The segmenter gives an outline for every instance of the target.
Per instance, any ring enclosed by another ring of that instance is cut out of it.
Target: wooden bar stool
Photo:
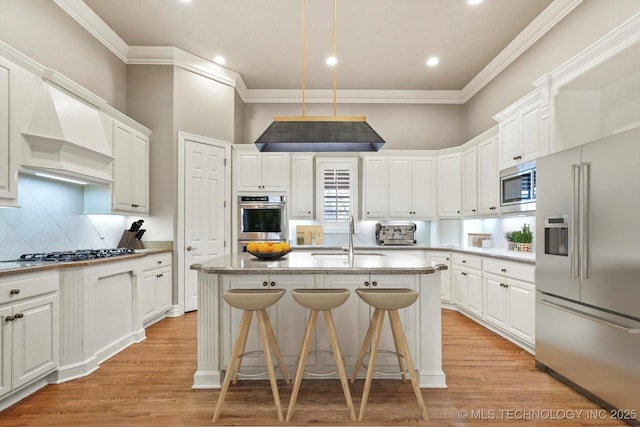
[[[274,352],[286,384],[289,380],[284,362],[273,332],[266,309],[279,301],[285,293],[285,289],[231,289],[223,292],[223,299],[232,307],[244,310],[219,397],[215,409],[212,421],[215,422],[218,418],[230,384],[240,366],[246,343],[253,313],[256,313],[261,341],[275,404],[279,421],[283,421],[283,417],[274,369],[271,356],[271,349]]]
[[[294,384],[285,421],[291,421],[307,360],[311,341],[319,312],[323,313],[337,368],[351,419],[356,420],[354,408],[349,388],[348,380],[344,365],[342,354],[339,347],[336,331],[333,321],[331,310],[344,304],[350,296],[350,291],[346,289],[294,289],[291,294],[298,304],[311,310],[300,352],[299,359],[295,374]]]
[[[405,378],[404,374],[403,359],[406,363],[407,368],[423,419],[428,421],[428,417],[414,367],[398,312],[398,310],[409,306],[415,302],[418,297],[418,292],[407,288],[383,289],[356,289],[356,292],[363,301],[375,309],[355,366],[351,380],[353,384],[363,362],[363,359],[372,340],[371,354],[359,413],[358,421],[362,421],[364,416],[374,370],[376,358],[378,352],[385,311],[388,315],[403,382]]]

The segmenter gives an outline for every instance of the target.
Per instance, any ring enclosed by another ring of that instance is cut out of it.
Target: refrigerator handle
[[[580,185],[581,195],[581,214],[580,246],[581,260],[581,270],[580,274],[582,279],[589,279],[589,231],[590,209],[589,190],[590,192],[590,163],[582,163],[581,168],[581,181]]]
[[[579,235],[578,231],[580,222],[580,193],[579,189],[580,179],[580,165],[574,164],[572,165],[571,200],[571,216],[569,232],[571,242],[570,247],[571,277],[572,280],[579,279],[580,270]]]

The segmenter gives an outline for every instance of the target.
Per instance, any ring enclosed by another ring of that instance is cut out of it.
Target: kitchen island
[[[288,291],[277,304],[269,309],[270,318],[287,368],[293,372],[304,333],[306,318],[305,309],[294,302],[290,291],[297,288],[347,288],[353,292],[346,304],[332,311],[347,371],[353,369],[359,349],[369,324],[372,309],[355,295],[355,289],[363,287],[380,288],[409,288],[417,290],[420,295],[415,304],[399,311],[421,387],[434,388],[446,388],[446,380],[442,366],[440,287],[440,270],[448,268],[444,265],[432,267],[425,257],[400,251],[357,252],[351,260],[344,251],[302,251],[296,250],[277,260],[259,260],[249,254],[234,254],[213,258],[203,263],[191,265],[191,269],[198,270],[198,359],[193,388],[220,388],[222,373],[228,364],[232,343],[240,321],[241,311],[230,308],[221,297],[224,290],[236,288],[283,288]],[[324,372],[330,369],[332,356],[321,352],[310,355],[307,366],[309,371]],[[397,371],[396,356],[380,353],[377,366],[381,371]],[[264,370],[262,357],[257,357],[255,365],[246,357],[242,370],[253,374]],[[313,349],[322,350],[330,348],[326,334],[320,327],[315,338]],[[393,350],[394,346],[390,331],[386,322],[380,349]],[[257,330],[251,329],[246,351],[258,350]],[[360,377],[366,373],[361,369]]]

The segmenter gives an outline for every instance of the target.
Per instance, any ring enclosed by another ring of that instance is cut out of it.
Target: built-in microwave
[[[534,161],[518,165],[500,172],[500,198],[501,212],[510,212],[531,211],[536,209],[536,165]]]

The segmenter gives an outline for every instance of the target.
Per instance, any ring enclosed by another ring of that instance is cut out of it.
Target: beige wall
[[[126,65],[51,0],[0,0],[0,39],[4,42],[48,68],[54,69],[98,95],[118,110],[126,113]]]
[[[348,116],[366,116],[368,122],[372,127],[386,142],[384,149],[437,149],[459,145],[464,142],[463,109],[462,105],[390,104],[338,104],[337,109],[337,115]],[[243,112],[244,124],[243,129],[244,141],[236,141],[244,143],[253,143],[272,122],[273,116],[284,115],[301,115],[301,104],[245,104]],[[307,115],[333,115],[333,106],[330,104],[307,104]]]
[[[533,82],[543,75],[552,71],[640,11],[640,0],[584,0],[580,5],[532,46],[489,84],[468,101],[464,106],[465,139],[470,139],[496,124],[491,117],[534,89]]]

